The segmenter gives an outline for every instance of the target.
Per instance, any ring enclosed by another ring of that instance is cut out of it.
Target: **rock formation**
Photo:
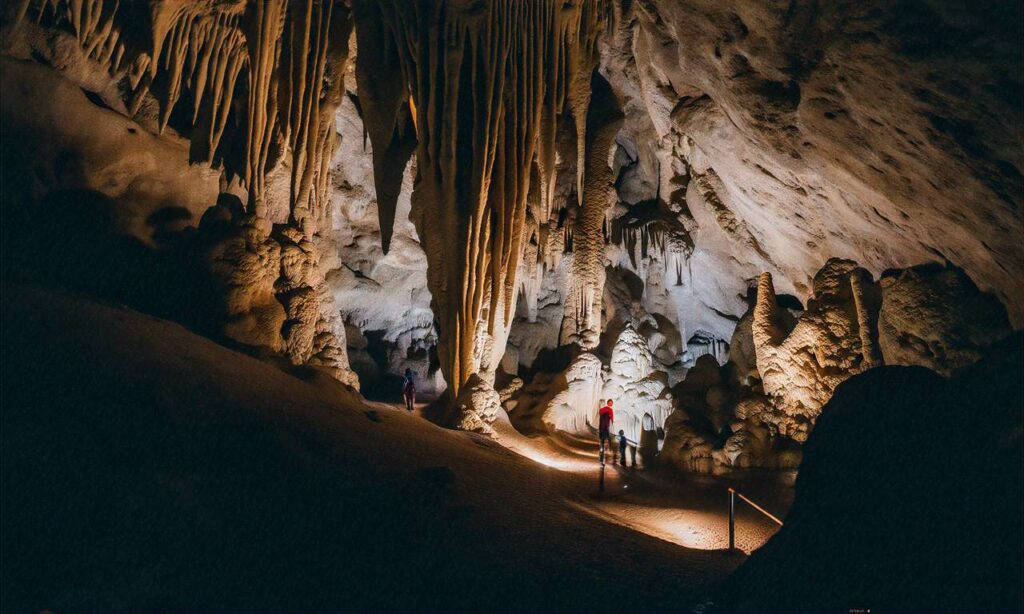
[[[573,228],[573,246],[572,275],[560,342],[564,343],[576,342],[584,349],[590,350],[598,346],[602,323],[601,315],[605,281],[604,233],[608,212],[614,198],[613,181],[609,159],[616,136],[622,124],[623,116],[607,82],[595,74],[592,101],[598,104],[587,112],[584,146],[580,151],[578,173],[582,173],[581,206]]]
[[[604,379],[601,362],[597,357],[589,353],[583,353],[569,365],[564,374],[564,388],[557,383],[553,387],[555,394],[543,407],[542,421],[548,428],[581,435],[587,435],[597,427],[597,414],[601,397],[602,383]]]
[[[93,149],[91,131],[101,134],[111,124],[120,123],[109,114],[121,114],[151,133],[187,141],[187,156],[169,161],[171,169],[207,163],[219,171],[222,192],[243,198],[244,214],[216,214],[238,226],[234,231],[202,235],[212,242],[197,247],[216,285],[224,291],[219,315],[224,325],[216,332],[240,342],[282,352],[294,363],[322,365],[347,383],[357,383],[348,368],[343,329],[331,295],[324,286],[323,262],[333,262],[324,235],[330,215],[328,166],[337,140],[333,117],[341,98],[352,24],[347,6],[339,2],[176,3],[156,2],[145,15],[133,5],[109,1],[26,0],[6,11],[3,35],[5,56],[40,59],[87,92],[87,97],[111,111],[98,118],[96,128],[74,128],[87,134],[62,154],[69,159],[94,159],[101,172],[110,162]],[[216,198],[216,192],[197,210],[180,213],[166,203],[173,191],[145,196],[165,205],[140,224],[129,205],[116,214],[129,220],[118,228],[147,242],[155,241],[154,220],[176,215],[192,228]],[[98,183],[94,171],[86,168],[74,179],[116,198],[123,196],[119,183],[134,184],[154,173],[142,159],[125,159],[114,173],[118,183]],[[39,194],[21,192],[18,197],[36,199]],[[153,206],[143,200],[138,212]],[[126,133],[138,134],[130,122]]]
[[[332,220],[332,235],[339,264],[331,269],[326,283],[351,334],[346,334],[353,369],[359,374],[365,393],[373,398],[388,398],[399,390],[400,379],[408,368],[416,374],[418,399],[433,400],[446,388],[433,356],[437,338],[426,280],[427,266],[417,232],[409,218],[412,188],[416,173],[414,160],[408,164],[391,188],[396,189],[395,217],[386,255],[383,250],[382,228],[379,218],[378,196],[374,182],[373,144],[364,137],[364,125],[359,113],[367,104],[360,96],[354,78],[346,78],[346,95],[338,109],[337,124],[340,142],[331,165],[332,181],[331,196],[336,205]]]
[[[672,397],[668,387],[667,374],[654,369],[654,359],[646,340],[628,324],[620,334],[612,350],[609,373],[601,394],[603,398],[614,399],[615,421],[615,430],[624,430],[628,438],[636,442],[640,442],[642,426],[645,416],[650,416],[655,428],[662,428],[672,409]]]
[[[879,316],[879,342],[887,364],[924,366],[947,376],[979,359],[984,349],[1005,337],[1011,332],[1004,308],[992,294],[981,293],[963,272],[954,268],[941,268],[933,266],[908,269],[882,280],[882,304]]]
[[[413,2],[394,0],[296,0],[129,4],[107,0],[19,0],[0,10],[2,108],[5,271],[72,285],[184,323],[211,336],[296,365],[313,365],[354,386],[363,374],[370,397],[388,399],[406,368],[416,372],[423,400],[464,401],[463,425],[495,419],[494,394],[523,429],[586,432],[600,394],[613,398],[632,438],[646,415],[680,465],[708,472],[748,466],[789,467],[835,388],[852,375],[885,364],[917,364],[953,376],[1022,321],[1022,223],[1019,89],[1018,8],[991,5],[969,12],[934,1],[831,6],[684,1],[512,0]],[[68,249],[44,249],[49,237]]]
[[[716,602],[728,609],[829,609],[839,603],[862,602],[873,609],[998,610],[1015,608],[1021,593],[1021,559],[1016,553],[1021,542],[1022,426],[1022,339],[1019,334],[989,349],[985,358],[948,380],[920,367],[884,367],[853,376],[838,387],[806,445],[793,504],[779,533],[751,556],[723,588]],[[991,489],[991,483],[1005,484],[1005,488]]]
[[[500,420],[507,423],[508,419],[501,405],[501,400],[498,393],[494,390],[493,386],[474,374],[467,382],[456,402],[459,412],[459,417],[456,426],[460,429],[495,436],[495,423]]]
[[[554,129],[543,122],[569,107],[579,128],[585,127],[594,44],[602,21],[601,4],[586,0],[564,6],[558,2],[523,3],[499,0],[481,5],[442,4],[424,5],[401,2],[356,3],[357,37],[388,33],[378,44],[388,53],[361,53],[358,60],[368,68],[357,70],[361,91],[370,91],[369,71],[384,84],[404,82],[404,87],[377,87],[379,117],[366,116],[368,132],[379,157],[392,155],[401,113],[411,116],[416,131],[418,182],[412,194],[413,214],[428,263],[428,283],[439,331],[438,355],[452,395],[457,397],[460,386],[475,372],[493,375],[502,356],[516,304],[518,262],[521,255],[532,162],[538,153],[553,152]],[[583,143],[587,131],[580,129],[577,136]],[[542,161],[544,168],[552,168],[550,159]]]
[[[765,391],[789,419],[788,423],[779,425],[781,433],[800,441],[805,440],[809,429],[838,384],[850,376],[874,364],[871,350],[863,348],[862,339],[870,339],[874,333],[870,330],[861,332],[861,321],[870,326],[872,319],[861,307],[871,299],[864,295],[864,283],[850,281],[867,274],[853,262],[831,258],[813,280],[813,297],[791,331],[787,332],[778,321],[775,294],[771,275],[765,272],[759,277],[756,306],[753,315],[752,330],[757,366]]]

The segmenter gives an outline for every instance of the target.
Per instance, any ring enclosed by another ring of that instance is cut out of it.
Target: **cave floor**
[[[315,369],[284,370],[216,344],[173,323],[61,291],[33,286],[5,284],[2,292],[4,388],[2,435],[3,554],[2,591],[5,608],[130,607],[290,607],[389,610],[554,610],[691,609],[746,558],[726,550],[726,484],[734,484],[774,512],[783,513],[792,495],[786,477],[685,478],[607,466],[602,493],[594,442],[568,438],[529,439],[511,431],[494,440],[474,434],[446,430],[388,405],[364,401]],[[738,546],[754,548],[772,531],[771,524],[739,508]]]

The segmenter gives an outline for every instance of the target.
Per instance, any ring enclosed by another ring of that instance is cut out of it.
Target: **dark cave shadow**
[[[211,280],[202,266],[191,213],[182,207],[167,206],[151,214],[146,221],[153,230],[154,244],[149,245],[119,229],[119,202],[97,191],[89,189],[66,189],[52,192],[36,204],[4,205],[2,231],[2,263],[0,273],[4,280],[36,281],[65,287],[106,301],[123,304],[151,315],[180,322],[205,334],[214,333],[212,317],[217,308]]]

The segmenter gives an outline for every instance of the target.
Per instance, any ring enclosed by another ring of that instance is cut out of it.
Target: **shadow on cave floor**
[[[4,609],[95,608],[286,608],[474,611],[489,603],[511,610],[605,611],[640,602],[652,610],[685,608],[700,601],[744,559],[743,555],[678,546],[578,510],[595,493],[592,479],[538,465],[478,435],[445,430],[377,403],[367,403],[327,376],[303,380],[193,334],[176,324],[43,287],[5,283],[0,301],[3,318],[3,402],[0,436],[2,516],[0,586]]]

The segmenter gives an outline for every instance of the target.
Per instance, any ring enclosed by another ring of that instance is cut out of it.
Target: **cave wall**
[[[410,160],[401,175],[388,251],[384,254],[376,188],[373,179],[373,144],[365,136],[355,79],[346,79],[347,95],[337,110],[337,127],[341,141],[332,161],[332,198],[336,204],[331,227],[342,266],[335,269],[327,280],[339,309],[351,333],[347,335],[350,359],[369,396],[394,397],[400,392],[400,379],[408,368],[416,374],[418,398],[432,400],[445,390],[446,385],[436,363],[437,335],[426,276],[427,264],[416,229],[410,220],[411,196],[416,173],[415,160]]]
[[[855,260],[876,276],[891,268],[945,260],[962,268],[983,290],[996,292],[1019,327],[1024,316],[1020,247],[1022,235],[1020,68],[1021,8],[1017,3],[894,2],[834,3],[659,1],[632,2],[634,25],[632,44],[642,94],[665,153],[684,161],[690,177],[686,203],[702,230],[725,235],[721,249],[706,263],[718,276],[750,280],[752,269],[771,272],[782,290],[806,300],[814,273],[830,256]],[[724,301],[719,308],[738,307],[734,301]],[[705,243],[697,236],[698,254]]]
[[[624,330],[644,340],[664,401],[707,353],[737,372],[715,376],[753,389],[725,396],[750,441],[764,439],[755,427],[802,439],[839,380],[878,363],[923,364],[950,376],[1023,319],[1020,76],[1020,6],[991,3],[968,9],[951,2],[763,3],[656,0],[407,3],[398,1],[121,4],[101,1],[30,0],[3,7],[3,143],[5,256],[72,233],[86,243],[88,232],[58,221],[88,191],[77,212],[101,210],[98,245],[115,236],[137,241],[83,269],[83,276],[133,258],[157,267],[123,267],[107,289],[144,276],[153,307],[177,295],[175,317],[231,341],[283,355],[290,363],[319,365],[355,385],[355,369],[385,390],[409,367],[430,399],[478,374],[474,395],[482,399],[515,376],[564,373],[583,350],[602,362],[603,386]],[[835,258],[860,271],[833,310],[815,281]],[[753,297],[767,274],[779,298],[773,315],[782,332],[758,332]],[[705,398],[687,419],[694,432],[720,421]],[[557,423],[584,425],[589,410],[571,402]],[[710,392],[693,384],[686,395],[672,395],[674,406]],[[800,402],[790,399],[805,383],[815,391]],[[31,269],[31,256],[13,258]]]
[[[104,292],[146,310],[184,321],[206,333],[259,350],[280,354],[290,363],[318,365],[346,383],[358,385],[346,359],[344,325],[323,280],[338,262],[329,238],[328,164],[338,140],[333,118],[342,93],[351,24],[348,6],[342,2],[127,3],[92,1],[39,0],[7,4],[2,11],[2,50],[4,64],[4,167],[5,273],[37,277],[63,277],[77,287]],[[74,248],[54,259],[34,257],[35,247],[48,240]],[[58,221],[48,230],[30,222],[33,218]],[[85,221],[77,228],[59,221],[70,217]]]

